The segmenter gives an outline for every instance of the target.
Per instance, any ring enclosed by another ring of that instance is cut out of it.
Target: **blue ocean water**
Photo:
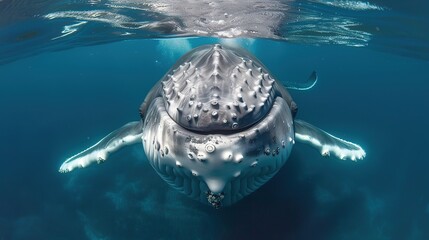
[[[0,239],[249,239],[429,239],[429,198],[426,149],[429,117],[427,104],[429,55],[426,40],[428,36],[419,30],[426,22],[412,19],[428,18],[424,2],[414,6],[374,1],[370,5],[386,8],[381,14],[398,16],[395,10],[403,9],[402,15],[413,13],[410,21],[392,20],[404,24],[395,33],[407,38],[394,38],[392,34],[373,35],[361,46],[352,46],[363,41],[349,38],[349,44],[326,42],[314,38],[308,42],[299,40],[248,38],[233,39],[171,36],[167,39],[144,37],[115,38],[105,32],[112,33],[110,24],[84,29],[64,37],[61,44],[44,35],[50,28],[36,22],[35,38],[29,35],[29,42],[21,42],[12,36],[21,29],[32,27],[29,19],[2,15],[3,29],[0,36],[12,37],[3,42],[0,69]],[[109,132],[130,121],[139,120],[138,108],[149,90],[182,54],[201,44],[218,43],[243,46],[260,59],[278,79],[304,79],[315,69],[320,79],[315,87],[306,91],[290,91],[299,107],[298,116],[336,135],[360,144],[368,154],[363,161],[355,162],[326,158],[307,146],[296,144],[288,161],[278,174],[265,185],[233,206],[216,210],[192,200],[170,188],[155,172],[148,163],[140,145],[132,146],[113,155],[106,164],[64,174],[58,173],[58,168],[64,159],[95,143]],[[343,15],[355,15],[353,19],[376,18],[376,12],[339,8],[319,9],[317,5],[311,5],[323,15],[334,10]],[[65,1],[62,10],[89,8],[86,1]],[[58,6],[54,4],[47,8],[31,6],[36,11],[58,12]],[[21,6],[18,1],[0,1],[14,11],[13,4]],[[324,1],[337,5],[346,1]],[[110,1],[92,1],[97,5]],[[48,5],[52,1],[36,1]],[[112,28],[121,32],[121,26]],[[54,35],[60,32],[51,29]],[[288,36],[284,30],[281,36]]]

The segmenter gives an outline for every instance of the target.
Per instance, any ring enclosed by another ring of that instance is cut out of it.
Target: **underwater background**
[[[279,2],[286,9],[274,10],[283,13],[301,4],[306,20],[298,22],[301,10],[290,11],[295,21],[282,19],[277,30],[262,36],[250,31],[224,38],[218,30],[198,35],[186,28],[187,22],[181,19],[181,32],[160,32],[156,29],[142,30],[143,25],[163,18],[166,12],[154,13],[131,1],[13,1],[2,0],[0,7],[0,240],[19,239],[331,239],[399,239],[429,239],[429,183],[427,147],[429,132],[428,94],[429,90],[429,7],[424,1],[403,2],[399,1],[263,1],[259,2]],[[109,132],[128,122],[139,119],[138,108],[151,87],[161,78],[180,56],[195,47],[213,43],[240,46],[251,52],[263,62],[279,81],[305,80],[314,69],[318,72],[319,80],[313,88],[305,91],[289,90],[300,109],[297,116],[337,136],[359,144],[366,150],[366,159],[356,162],[325,158],[308,146],[296,144],[288,161],[275,176],[258,190],[232,206],[217,210],[190,199],[168,186],[150,166],[140,144],[128,147],[112,155],[106,163],[61,175],[57,170],[65,159],[95,143]],[[108,9],[124,18],[109,15]],[[96,8],[103,11],[84,15]],[[351,20],[358,24],[341,24]],[[325,16],[311,22],[315,16]]]

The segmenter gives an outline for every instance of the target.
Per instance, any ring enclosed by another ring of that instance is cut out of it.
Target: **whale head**
[[[289,156],[294,140],[293,118],[289,104],[282,97],[279,85],[263,64],[248,52],[215,44],[196,48],[181,58],[159,82],[159,94],[154,94],[143,120],[143,143],[146,154],[151,164],[161,177],[169,184],[180,191],[193,198],[216,207],[231,205],[257,189],[272,177],[283,165]]]

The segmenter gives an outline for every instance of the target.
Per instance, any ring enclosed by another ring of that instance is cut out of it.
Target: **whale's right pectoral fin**
[[[349,159],[355,161],[361,159],[363,159],[366,155],[365,151],[358,145],[354,143],[341,139],[330,134],[304,121],[295,119],[294,121],[295,131],[295,138],[296,140],[310,145],[315,148],[319,150],[323,156],[329,156],[333,155],[342,160]]]
[[[134,143],[141,142],[142,132],[142,121],[137,121],[135,122],[131,122],[125,125],[109,134],[94,145],[87,149],[67,159],[60,167],[59,172],[63,173],[72,171],[76,168],[82,168],[87,166],[93,163],[100,163],[106,160],[110,153],[114,152],[123,147]]]

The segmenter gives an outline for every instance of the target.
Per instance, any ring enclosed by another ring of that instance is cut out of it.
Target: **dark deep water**
[[[32,38],[30,44],[6,41],[2,37],[22,28],[25,22],[10,16],[19,26],[0,29],[0,50],[0,97],[0,240],[19,239],[287,239],[379,240],[429,239],[429,166],[426,150],[429,132],[429,118],[427,98],[429,79],[427,75],[429,52],[424,40],[429,38],[419,28],[398,30],[405,38],[398,39],[386,34],[368,40],[368,46],[354,47],[347,44],[312,44],[304,42],[245,39],[223,40],[216,38],[186,38],[125,40],[102,35],[104,40],[85,38],[92,35],[79,35],[51,47],[48,39]],[[356,162],[325,158],[308,146],[296,144],[288,161],[278,174],[258,190],[231,207],[216,210],[192,200],[170,188],[155,172],[147,162],[141,144],[129,147],[113,155],[105,164],[63,174],[57,173],[62,161],[92,144],[109,132],[130,121],[139,120],[138,108],[149,90],[182,54],[199,45],[218,42],[240,45],[253,53],[280,79],[304,79],[315,69],[320,78],[315,87],[306,91],[290,91],[299,106],[299,117],[336,135],[359,144],[366,150],[367,156],[363,161]],[[373,1],[387,9],[403,8],[404,12],[416,14],[410,26],[428,12],[421,10],[427,5],[420,3],[413,8],[393,1],[388,8],[380,1]],[[103,45],[97,43],[115,42]]]

